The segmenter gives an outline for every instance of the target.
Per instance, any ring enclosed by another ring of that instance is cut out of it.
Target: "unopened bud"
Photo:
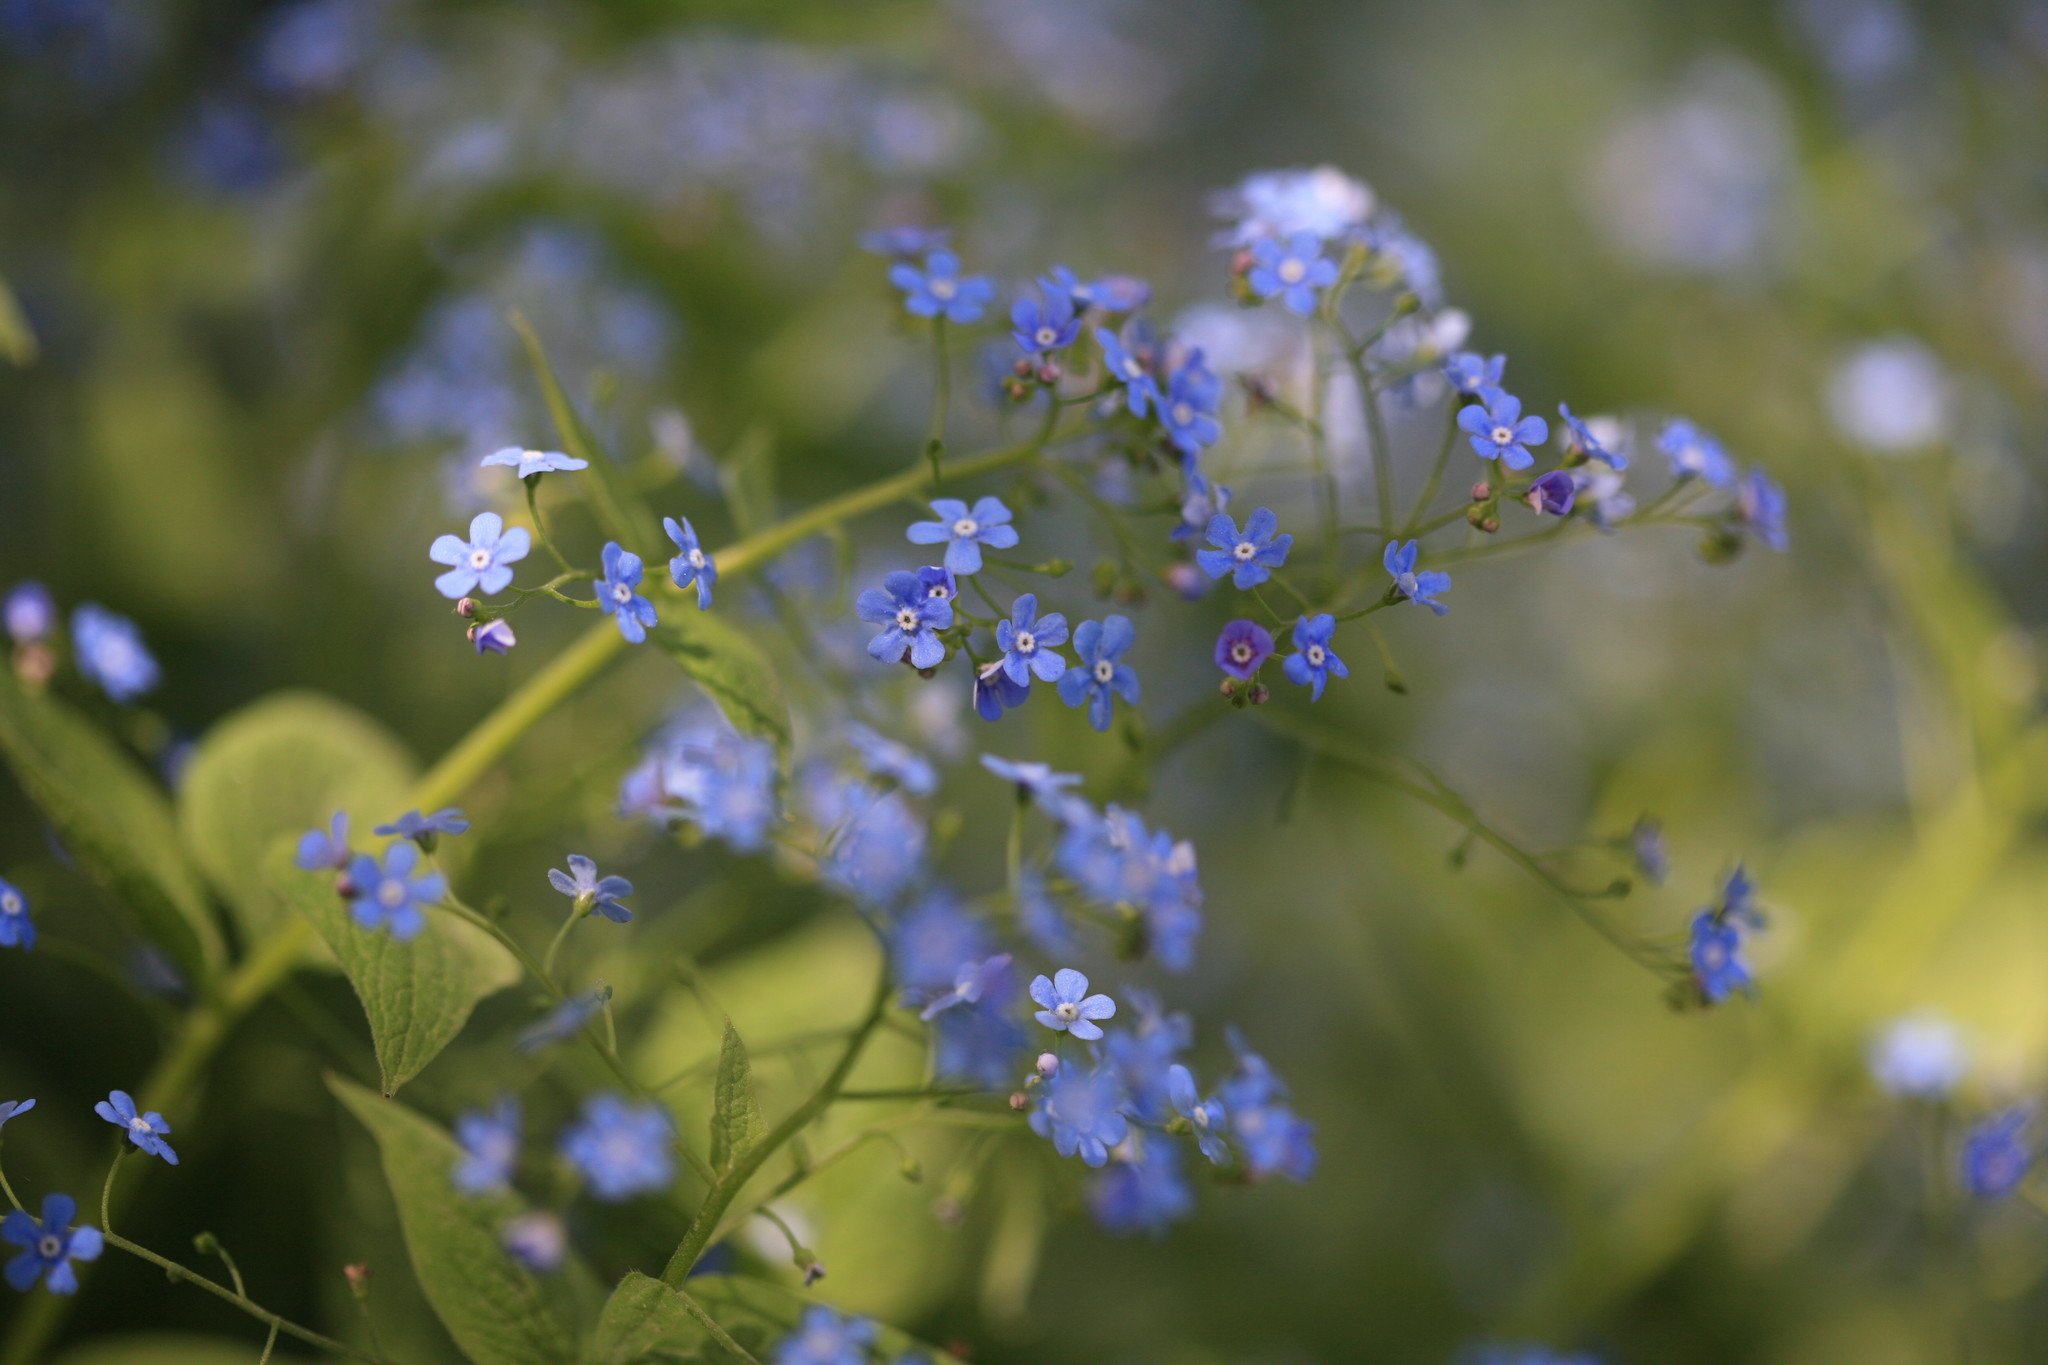
[[[1234,698],[1235,690],[1235,680],[1227,676],[1220,680],[1219,693],[1226,698]]]
[[[1475,503],[1465,510],[1465,518],[1470,525],[1476,528],[1481,527],[1487,518],[1487,512],[1485,503]]]
[[[1042,1078],[1050,1079],[1058,1070],[1060,1064],[1058,1056],[1050,1052],[1044,1052],[1037,1057],[1034,1066],[1036,1073]]]
[[[479,603],[473,598],[465,596],[458,600],[454,609],[456,614],[465,619],[472,619],[477,615],[479,608]]]
[[[343,871],[335,880],[335,892],[341,899],[353,899],[359,894],[359,888],[350,874]]]
[[[367,1263],[353,1263],[344,1265],[343,1274],[354,1297],[360,1300],[367,1300],[370,1293],[372,1272]]]
[[[20,644],[14,651],[13,660],[14,671],[22,683],[31,690],[39,690],[47,684],[56,671],[56,656],[49,646],[38,640]]]
[[[1033,373],[1033,362],[1027,357],[1016,360],[1012,367],[1013,373],[1019,378],[1030,378]]]
[[[1490,484],[1485,479],[1472,484],[1470,496],[1473,502],[1483,502],[1491,496]]]
[[[812,1259],[808,1264],[802,1266],[803,1274],[803,1286],[808,1289],[827,1274],[821,1262]]]
[[[1024,1092],[1018,1091],[1011,1094],[1008,1101],[1010,1107],[1016,1111],[1021,1111],[1026,1108],[1029,1102],[1028,1097]]]
[[[1500,527],[1500,522],[1496,516],[1487,516],[1479,523],[1478,528],[1483,532],[1489,534],[1496,533]]]
[[[1249,690],[1249,699],[1252,705],[1264,705],[1270,698],[1270,689],[1262,683],[1254,683]]]
[[[1037,369],[1037,378],[1041,384],[1050,386],[1058,383],[1063,376],[1063,371],[1057,363],[1052,361],[1047,361]]]

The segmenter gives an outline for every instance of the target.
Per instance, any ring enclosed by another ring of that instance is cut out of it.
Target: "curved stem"
[[[299,1325],[263,1307],[247,1297],[178,1263],[109,1230],[102,1229],[105,1243],[156,1266],[174,1281],[189,1283],[210,1293],[270,1327],[273,1333],[281,1333],[345,1359],[365,1362],[369,1365],[394,1365],[387,1356],[362,1350]]]

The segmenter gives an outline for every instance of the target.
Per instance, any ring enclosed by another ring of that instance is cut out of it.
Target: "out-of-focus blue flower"
[[[945,544],[944,568],[957,575],[978,573],[982,566],[982,545],[1001,550],[1016,546],[1020,536],[1010,523],[1012,513],[998,498],[985,495],[970,508],[963,500],[935,499],[930,505],[938,520],[913,522],[907,529],[906,537],[912,544]]]
[[[1631,857],[1638,872],[1652,885],[1662,885],[1669,873],[1669,861],[1661,824],[1653,817],[1645,815],[1637,820],[1629,836],[1629,846]]]
[[[482,458],[481,467],[513,467],[521,479],[534,477],[551,472],[573,472],[588,468],[588,460],[570,456],[563,452],[526,449],[515,446],[506,446]]]
[[[868,231],[861,236],[860,245],[863,250],[880,256],[913,258],[946,248],[951,236],[950,229],[924,227],[912,225],[900,225]]]
[[[712,558],[703,548],[693,527],[686,517],[679,523],[674,517],[663,517],[665,532],[678,548],[678,554],[671,558],[669,566],[672,579],[678,588],[696,587],[700,610],[708,610],[712,603],[714,586],[717,580],[717,568]]]
[[[1071,346],[1078,335],[1079,323],[1072,295],[1064,291],[1041,289],[1018,296],[1011,309],[1012,334],[1019,348],[1028,355],[1044,355]]]
[[[1185,971],[1192,965],[1194,945],[1200,931],[1201,894],[1192,844],[1174,841],[1164,830],[1150,831],[1136,814],[1111,806],[1100,815],[1071,819],[1056,849],[1057,864],[1090,899],[1106,906],[1130,905],[1140,911],[1145,945],[1170,971]]]
[[[1755,886],[1744,865],[1739,863],[1730,872],[1723,885],[1720,909],[1724,917],[1737,921],[1750,928],[1762,928],[1766,920],[1762,908],[1757,902]]]
[[[549,869],[548,881],[558,892],[570,897],[581,912],[599,914],[616,923],[628,922],[633,918],[630,909],[621,903],[620,898],[633,893],[632,883],[621,876],[609,875],[599,878],[595,862],[583,854],[571,854],[566,856],[569,870]]]
[[[521,1032],[514,1044],[516,1051],[527,1053],[573,1038],[604,1009],[612,994],[610,986],[599,986],[564,999],[539,1020]]]
[[[1673,478],[1698,478],[1712,487],[1725,488],[1733,484],[1736,478],[1734,463],[1718,439],[1686,419],[1673,419],[1662,428],[1656,440],[1658,449],[1667,456]]]
[[[1436,596],[1451,587],[1451,576],[1440,571],[1427,570],[1418,572],[1416,568],[1419,552],[1419,542],[1411,540],[1405,543],[1390,540],[1383,553],[1383,565],[1392,578],[1399,595],[1441,616],[1447,613],[1449,607],[1436,600]]]
[[[1498,389],[1502,383],[1506,358],[1505,354],[1498,353],[1488,357],[1472,351],[1456,351],[1446,358],[1443,365],[1444,376],[1457,393],[1468,396],[1478,396],[1490,389]]]
[[[1028,1119],[1033,1132],[1050,1140],[1061,1157],[1072,1157],[1078,1153],[1085,1164],[1098,1169],[1107,1163],[1110,1149],[1125,1141],[1129,1126],[1121,1110],[1125,1095],[1116,1070],[1105,1065],[1087,1069],[1075,1061],[1063,1064],[1046,1083]]]
[[[1604,531],[1609,531],[1635,511],[1635,500],[1625,489],[1623,476],[1605,464],[1589,463],[1575,468],[1571,471],[1578,488],[1576,503],[1584,516],[1588,514],[1594,525]]]
[[[1114,697],[1121,697],[1129,706],[1138,704],[1141,688],[1136,673],[1120,660],[1134,642],[1134,631],[1128,617],[1113,614],[1101,621],[1084,621],[1076,630],[1073,643],[1080,662],[1067,670],[1058,683],[1059,698],[1070,708],[1087,704],[1089,724],[1098,731],[1108,731]]]
[[[884,663],[899,662],[907,653],[912,666],[921,669],[933,668],[944,659],[945,648],[936,631],[952,626],[954,613],[950,599],[933,598],[917,574],[899,570],[885,576],[882,588],[863,590],[854,603],[858,619],[885,627],[866,645],[870,656]],[[974,549],[976,568],[979,564],[979,547]]]
[[[1229,573],[1235,587],[1244,590],[1263,584],[1271,577],[1272,570],[1284,565],[1294,537],[1286,533],[1277,534],[1277,516],[1268,508],[1260,507],[1247,520],[1241,534],[1235,521],[1228,514],[1220,513],[1210,522],[1206,533],[1210,548],[1198,550],[1195,557],[1201,568],[1214,580]]]
[[[132,620],[90,602],[79,605],[72,614],[71,631],[76,664],[81,674],[101,688],[111,700],[123,705],[154,689],[160,680],[160,667],[145,646],[139,629]]]
[[[996,647],[1004,652],[1003,669],[1013,682],[1028,687],[1033,675],[1044,681],[1055,682],[1066,672],[1066,660],[1051,647],[1065,642],[1068,637],[1067,621],[1062,613],[1048,613],[1042,618],[1038,616],[1036,595],[1027,593],[1015,599],[1011,618],[996,623]]]
[[[1249,1050],[1233,1028],[1229,1038],[1237,1060],[1236,1068],[1218,1089],[1232,1132],[1249,1172],[1256,1180],[1278,1175],[1302,1182],[1313,1174],[1318,1160],[1313,1125],[1294,1112],[1287,1102],[1287,1090],[1263,1058]]]
[[[506,528],[498,513],[482,512],[470,524],[467,542],[451,533],[440,536],[430,546],[429,557],[433,562],[454,567],[435,580],[435,588],[449,599],[458,599],[478,589],[486,596],[496,595],[510,586],[514,576],[512,565],[526,557],[530,550],[530,533],[523,527]]]
[[[171,167],[186,181],[204,191],[220,195],[245,194],[261,190],[272,183],[286,164],[286,151],[273,118],[247,99],[216,95],[202,99],[177,130],[170,145]]]
[[[46,639],[57,629],[58,613],[54,598],[42,583],[26,580],[10,590],[0,611],[0,618],[9,637],[16,643],[29,643]]]
[[[1070,791],[1082,782],[1080,775],[1056,772],[1050,765],[1035,761],[1007,759],[993,754],[983,754],[980,761],[985,769],[998,777],[1015,784],[1044,810],[1056,818],[1066,820],[1077,806],[1085,812],[1087,805]]]
[[[1188,461],[1180,522],[1170,534],[1174,541],[1185,540],[1199,533],[1205,533],[1214,518],[1227,510],[1231,497],[1231,488],[1213,484]]]
[[[1015,897],[1016,926],[1040,952],[1051,957],[1071,956],[1079,951],[1079,943],[1072,927],[1059,904],[1046,888],[1042,876],[1027,868],[1020,875]]]
[[[343,810],[333,813],[327,830],[315,828],[302,835],[295,854],[295,865],[304,871],[339,870],[347,866],[352,856],[348,840],[349,817]]]
[[[608,542],[601,553],[602,577],[593,583],[597,602],[605,614],[614,616],[621,634],[627,642],[636,644],[645,641],[649,629],[657,624],[655,608],[649,599],[639,593],[638,588],[644,574],[644,564],[639,556],[624,549],[618,542]]]
[[[124,1131],[133,1145],[148,1154],[158,1156],[173,1167],[179,1164],[178,1156],[165,1139],[172,1129],[161,1113],[155,1111],[141,1112],[128,1092],[116,1089],[110,1092],[109,1099],[97,1102],[93,1111],[105,1121]]]
[[[33,949],[37,935],[35,926],[29,912],[27,896],[14,884],[0,878],[0,947],[19,948],[25,951]]]
[[[397,837],[413,841],[430,850],[439,836],[459,836],[469,831],[470,823],[458,808],[447,807],[426,815],[417,810],[407,811],[390,824],[376,826],[373,832],[380,836]]]
[[[1737,491],[1737,513],[1742,523],[1771,549],[1782,553],[1790,547],[1786,525],[1787,501],[1783,489],[1771,480],[1760,467],[1753,467],[1742,480]]]
[[[311,97],[335,93],[349,83],[372,50],[377,7],[357,0],[301,0],[270,13],[254,53],[253,66],[257,82],[270,92],[298,97]]]
[[[1222,1136],[1227,1116],[1224,1104],[1216,1097],[1200,1098],[1191,1072],[1184,1065],[1176,1064],[1169,1069],[1169,1096],[1174,1112],[1189,1123],[1203,1156],[1215,1165],[1227,1165],[1230,1158],[1229,1147]]]
[[[1895,1096],[1935,1100],[1950,1093],[1969,1071],[1969,1052],[1958,1029],[1949,1020],[1930,1013],[1921,1013],[1893,1020],[1873,1039],[1868,1056],[1869,1069],[1880,1086]]]
[[[979,1004],[985,997],[995,998],[995,993],[1008,978],[1012,955],[1005,953],[977,962],[963,963],[956,972],[952,988],[932,998],[920,1011],[920,1018],[927,1022],[955,1006]]]
[[[776,797],[777,765],[773,744],[737,734],[722,718],[706,710],[671,726],[621,785],[621,813],[664,821],[691,820],[708,836],[721,839],[742,852],[759,852],[781,813]]]
[[[500,1244],[509,1256],[530,1271],[539,1274],[549,1274],[559,1269],[567,1257],[567,1232],[559,1217],[544,1211],[530,1211],[509,1218],[500,1230]]]
[[[488,1110],[470,1110],[458,1116],[453,1131],[462,1153],[452,1176],[456,1189],[473,1196],[506,1188],[510,1183],[519,1153],[521,1110],[516,1098],[502,1097]]]
[[[667,1189],[674,1182],[673,1129],[669,1113],[656,1104],[630,1104],[613,1094],[593,1096],[585,1104],[581,1120],[564,1134],[560,1148],[600,1200],[615,1202]]]
[[[1222,381],[1204,365],[1201,350],[1191,352],[1172,373],[1159,408],[1160,420],[1170,440],[1184,456],[1192,457],[1221,438],[1221,427],[1216,415],[1222,393]]]
[[[1482,392],[1480,403],[1467,405],[1459,410],[1456,422],[1467,433],[1472,449],[1484,459],[1500,461],[1508,470],[1518,471],[1530,467],[1535,461],[1529,447],[1539,445],[1549,438],[1549,426],[1543,418],[1535,415],[1523,416],[1520,399],[1505,391],[1493,387]]]
[[[985,922],[967,913],[951,895],[936,892],[899,919],[888,932],[887,939],[891,969],[899,986],[915,1000],[930,1000],[953,988],[962,968],[987,962],[996,944]]]
[[[2036,1157],[2036,1144],[2029,1130],[2034,1115],[2030,1107],[2016,1106],[1978,1122],[1967,1134],[1960,1153],[1961,1176],[1964,1187],[1976,1197],[1989,1200],[2001,1198],[2013,1191],[2026,1177]]]
[[[357,925],[367,931],[387,930],[401,943],[417,937],[427,926],[423,907],[440,901],[447,893],[446,879],[438,870],[415,874],[421,854],[417,844],[402,841],[388,848],[382,866],[368,854],[356,856],[346,876],[353,887],[350,897],[352,915]]]
[[[1272,634],[1255,621],[1242,618],[1227,623],[1219,634],[1214,647],[1214,659],[1218,668],[1228,675],[1241,681],[1249,681],[1275,650]]]
[[[776,1346],[772,1365],[866,1365],[877,1331],[875,1323],[866,1318],[844,1317],[822,1304],[807,1307],[796,1329]]]
[[[0,1101],[0,1127],[11,1120],[34,1109],[37,1102],[34,1098],[18,1101]]]
[[[1251,244],[1252,264],[1245,279],[1255,295],[1264,301],[1279,297],[1288,310],[1305,317],[1316,311],[1319,291],[1333,285],[1339,277],[1336,264],[1321,255],[1322,243],[1315,234],[1303,232],[1281,241],[1266,237]]]
[[[1546,472],[1533,480],[1522,500],[1535,512],[1563,517],[1569,514],[1575,502],[1577,491],[1577,482],[1569,471],[1559,469]]]
[[[864,768],[873,776],[893,781],[905,791],[916,796],[929,796],[937,787],[937,774],[929,760],[912,748],[859,723],[849,723],[844,728],[844,735],[849,745],[859,757]]]
[[[96,1261],[103,1248],[103,1234],[96,1228],[71,1226],[77,1213],[76,1201],[68,1195],[53,1192],[45,1197],[40,1221],[21,1209],[11,1211],[0,1225],[0,1239],[24,1249],[7,1264],[4,1275],[9,1285],[18,1292],[27,1293],[40,1278],[52,1294],[69,1295],[76,1291],[78,1283],[72,1261]]]
[[[827,884],[869,905],[886,906],[896,903],[922,876],[927,836],[926,826],[903,796],[854,779],[823,777],[806,782],[805,795],[812,819],[828,834],[828,845],[820,863],[820,874]]]
[[[1703,996],[1709,1003],[1719,1003],[1737,991],[1747,991],[1752,983],[1751,975],[1741,958],[1742,940],[1740,927],[1732,918],[1723,916],[1710,909],[1700,911],[1692,921],[1688,951],[1694,975]]]
[[[1162,400],[1156,379],[1140,358],[1113,332],[1106,328],[1097,328],[1096,335],[1110,379],[1124,389],[1127,408],[1132,415],[1143,418]]]
[[[1102,1048],[1109,1064],[1116,1068],[1126,1093],[1125,1113],[1140,1122],[1158,1128],[1172,1119],[1171,1070],[1193,1040],[1193,1024],[1185,1013],[1163,1011],[1156,997],[1147,992],[1127,988],[1127,1023],[1108,1033]]]
[[[1107,994],[1088,994],[1089,981],[1085,975],[1073,968],[1060,968],[1052,979],[1039,974],[1030,985],[1031,999],[1041,1007],[1034,1016],[1040,1024],[1056,1032],[1068,1032],[1082,1041],[1094,1041],[1103,1038],[1103,1031],[1095,1021],[1115,1017],[1117,1004]]]
[[[1292,632],[1292,640],[1296,650],[1283,661],[1283,672],[1295,684],[1312,687],[1312,701],[1319,701],[1329,677],[1348,678],[1348,669],[1344,662],[1330,647],[1336,623],[1334,617],[1326,612],[1298,618]]]
[[[1116,1157],[1094,1181],[1089,1192],[1089,1206],[1098,1224],[1113,1234],[1147,1233],[1157,1236],[1194,1212],[1195,1195],[1182,1170],[1180,1153],[1170,1141],[1135,1129],[1117,1149]]]
[[[1265,238],[1293,238],[1305,233],[1318,240],[1332,240],[1362,226],[1374,207],[1374,195],[1368,186],[1331,166],[1258,172],[1245,178],[1238,186],[1212,196],[1211,211],[1231,223],[1221,238],[1223,245],[1244,246]]]
[[[1587,422],[1574,415],[1567,404],[1560,403],[1559,412],[1569,453],[1575,458],[1585,460],[1598,460],[1618,472],[1626,470],[1628,463],[1627,455],[1618,442],[1604,442]]]
[[[970,324],[979,320],[995,295],[995,285],[985,276],[961,276],[959,258],[949,251],[939,250],[929,253],[922,270],[906,261],[896,263],[889,271],[890,282],[905,294],[905,310],[918,317],[941,318],[959,324]]]

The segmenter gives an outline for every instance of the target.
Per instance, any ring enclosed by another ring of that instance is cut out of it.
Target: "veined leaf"
[[[753,1084],[749,1054],[739,1032],[728,1017],[725,1024],[715,1083],[710,1162],[721,1173],[729,1170],[739,1158],[763,1138],[764,1128]]]
[[[652,514],[582,420],[552,369],[541,341],[525,317],[515,312],[509,317],[526,350],[565,453],[589,462],[589,467],[570,476],[586,483],[597,517],[609,534],[626,548],[647,555],[666,543]]]
[[[671,605],[650,636],[709,695],[736,730],[745,735],[772,741],[779,756],[786,756],[792,738],[789,711],[777,676],[767,656],[749,636],[714,613],[698,611],[694,606]]]
[[[585,1356],[585,1365],[631,1365],[652,1359],[695,1358],[713,1362],[739,1359],[713,1337],[711,1323],[737,1346],[762,1359],[773,1336],[757,1323],[721,1324],[695,1301],[694,1285],[680,1292],[641,1272],[633,1271],[622,1280],[604,1306],[593,1341]]]
[[[407,943],[385,932],[364,930],[353,921],[346,902],[336,894],[331,874],[302,872],[291,862],[291,849],[275,848],[268,864],[271,887],[285,905],[308,918],[333,952],[364,1007],[387,1096],[419,1073],[458,1034],[480,999],[515,982],[521,969],[510,953],[482,930],[449,915],[434,916],[424,933]]]
[[[451,1175],[461,1155],[456,1142],[436,1124],[396,1102],[330,1074],[328,1087],[374,1137],[420,1288],[460,1348],[478,1365],[562,1365],[577,1359],[582,1303],[598,1293],[587,1269],[573,1260],[552,1276],[536,1276],[506,1253],[500,1240],[506,1221],[527,1210],[523,1200],[508,1191],[469,1196],[454,1189]]]
[[[184,852],[167,798],[137,762],[79,713],[53,697],[28,695],[7,670],[0,670],[0,749],[26,793],[47,818],[74,862],[140,924],[194,982],[208,980],[223,960],[224,948],[202,880]]]
[[[357,710],[318,694],[297,692],[274,695],[232,714],[209,731],[183,774],[177,803],[178,822],[193,858],[230,904],[247,939],[259,938],[289,913],[276,897],[268,872],[270,854],[282,840],[325,825],[336,810],[348,811],[356,835],[403,811],[414,773],[413,759],[386,729]]]

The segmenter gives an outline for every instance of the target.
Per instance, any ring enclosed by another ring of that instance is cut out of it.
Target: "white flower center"
[[[612,599],[618,604],[622,606],[630,602],[634,595],[631,586],[624,583],[619,583],[614,585],[611,591]]]
[[[1126,356],[1121,367],[1124,375],[1129,379],[1135,379],[1141,376],[1143,372],[1143,368],[1135,358]]]
[[[955,295],[957,287],[953,280],[946,278],[934,278],[929,283],[929,291],[933,297],[942,301],[951,299]]]
[[[480,571],[490,567],[492,560],[492,554],[490,550],[480,547],[473,547],[469,556],[469,565],[471,569]]]
[[[1497,425],[1490,431],[1490,439],[1497,445],[1506,445],[1512,443],[1514,434],[1511,428],[1501,425]]]
[[[1211,1121],[1208,1110],[1205,1105],[1198,1105],[1193,1108],[1191,1116],[1191,1122],[1197,1129],[1208,1130]]]
[[[1230,656],[1235,663],[1242,664],[1248,663],[1254,653],[1250,643],[1243,641],[1238,641],[1231,646]]]
[[[961,518],[955,522],[952,529],[955,538],[964,539],[974,536],[979,530],[978,522],[971,518]]]
[[[951,591],[943,582],[932,584],[927,591],[928,600],[945,601],[950,599]]]
[[[389,909],[396,909],[405,904],[408,898],[407,887],[402,880],[395,878],[386,878],[380,884],[377,897],[380,904]]]
[[[1042,326],[1035,332],[1034,337],[1038,345],[1043,349],[1049,349],[1056,343],[1058,336],[1057,330],[1049,326]]]
[[[1183,402],[1174,405],[1172,409],[1173,420],[1178,425],[1184,426],[1191,423],[1195,414],[1190,404]]]
[[[918,614],[912,609],[907,607],[899,610],[896,617],[896,625],[899,630],[908,633],[916,630],[919,623]]]
[[[1299,259],[1290,257],[1282,262],[1277,271],[1278,276],[1283,283],[1291,285],[1300,283],[1306,273],[1306,264]]]
[[[700,570],[705,566],[706,558],[700,547],[692,547],[687,553],[686,558],[691,567]]]
[[[1092,670],[1094,678],[1101,683],[1107,684],[1113,680],[1115,667],[1111,661],[1105,659],[1095,663]]]
[[[16,892],[10,891],[0,895],[0,912],[9,915],[18,915],[24,910],[22,899]]]
[[[127,1127],[132,1133],[147,1134],[153,1132],[151,1125],[143,1116],[138,1115],[128,1120]]]
[[[1037,644],[1034,634],[1028,631],[1018,631],[1014,638],[1014,649],[1021,654],[1029,654],[1035,651]]]
[[[1071,1002],[1063,1002],[1055,1007],[1054,1014],[1064,1021],[1073,1022],[1079,1018],[1080,1013],[1078,1004]]]
[[[1248,562],[1255,558],[1258,551],[1256,545],[1249,541],[1240,541],[1233,548],[1232,553],[1234,558],[1242,562]]]
[[[53,1261],[59,1258],[64,1249],[64,1243],[56,1234],[45,1234],[37,1241],[36,1250],[39,1257],[46,1261]]]
[[[1323,646],[1316,644],[1311,644],[1304,651],[1305,657],[1311,666],[1320,667],[1326,662],[1326,651]]]

